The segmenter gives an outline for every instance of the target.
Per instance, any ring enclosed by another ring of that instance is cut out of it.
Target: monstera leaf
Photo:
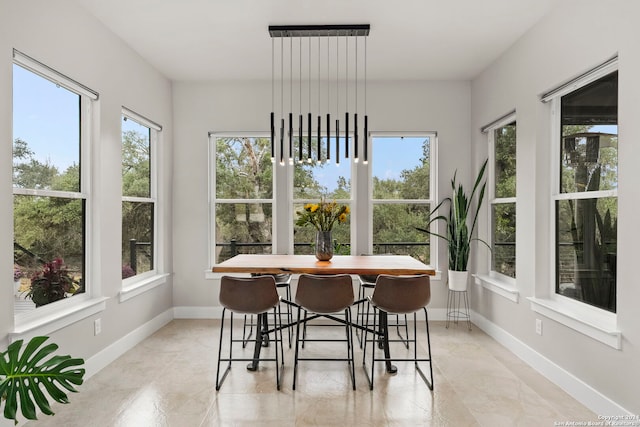
[[[58,345],[52,343],[42,346],[48,337],[33,337],[26,345],[21,354],[20,353],[24,340],[19,340],[9,345],[5,352],[0,352],[0,407],[4,406],[4,418],[13,419],[17,425],[17,411],[19,406],[24,417],[31,420],[36,420],[36,405],[45,415],[53,415],[47,396],[60,403],[69,403],[65,390],[77,393],[75,386],[82,384],[85,370],[77,367],[84,364],[84,360],[80,358],[72,358],[68,355],[62,356],[54,355],[47,359],[54,351],[58,349]]]

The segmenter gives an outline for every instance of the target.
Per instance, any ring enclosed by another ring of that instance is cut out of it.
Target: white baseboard
[[[518,339],[503,329],[474,311],[472,311],[472,322],[482,330],[544,376],[595,413],[601,415],[632,415],[630,412],[598,391]]]
[[[85,361],[85,380],[89,378],[148,337],[167,324],[174,318],[173,310],[169,309],[134,330]]]

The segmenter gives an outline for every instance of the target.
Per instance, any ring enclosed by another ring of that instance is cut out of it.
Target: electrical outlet
[[[94,335],[97,335],[101,333],[101,319],[99,318],[94,320]]]
[[[542,335],[542,320],[540,319],[536,319],[536,332],[538,335]]]

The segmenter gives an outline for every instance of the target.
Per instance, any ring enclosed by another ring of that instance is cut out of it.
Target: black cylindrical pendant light
[[[271,141],[271,160],[275,162],[275,113],[272,111],[270,115],[270,125],[271,133],[270,131],[271,137],[270,136]]]
[[[356,112],[354,115],[354,162],[358,162],[359,158],[358,157],[358,115]]]
[[[368,117],[366,107],[366,38],[365,42],[365,77],[364,112],[359,111],[358,82],[359,78],[358,37],[369,36],[370,25],[290,25],[288,26],[269,26],[269,33],[272,38],[281,38],[280,55],[280,108],[279,117],[275,116],[276,83],[275,78],[275,46],[272,39],[272,106],[270,117],[271,156],[274,162],[278,152],[276,120],[280,122],[280,163],[284,165],[287,156],[291,165],[295,161],[294,138],[298,138],[298,163],[304,162],[304,136],[307,140],[308,162],[323,162],[323,150],[327,150],[324,158],[328,162],[333,154],[337,165],[340,161],[340,127],[339,118],[344,111],[345,158],[349,158],[351,142],[353,145],[354,160],[358,162],[358,152],[360,148],[359,133],[358,113],[364,117],[364,161],[368,161]],[[304,121],[302,107],[302,92],[303,88],[302,77],[302,38],[307,38],[309,43],[308,56],[309,65],[308,72],[309,108],[307,112],[307,133],[304,132]],[[318,38],[318,70],[317,80],[318,88],[317,99],[311,97],[312,68],[311,49],[313,36]],[[287,111],[284,104],[284,37],[289,37],[289,101]],[[299,38],[299,54],[298,87],[293,83],[293,37]],[[294,137],[293,110],[294,85],[299,88],[298,131]],[[318,102],[316,148],[312,144],[312,99]],[[327,37],[327,75],[322,83],[322,63],[321,59],[322,37]],[[349,73],[349,38],[355,39],[355,72],[353,77]],[[341,87],[339,76],[342,72],[340,61],[340,37],[345,37],[344,87]],[[331,39],[336,40],[335,53],[335,90],[330,75],[331,71],[330,54],[332,48]],[[332,154],[331,123],[331,102],[335,103],[335,150]],[[327,147],[323,147],[322,134],[322,121],[326,114],[325,136]],[[285,155],[285,133],[288,129],[289,155]],[[349,105],[350,92],[355,92],[355,108]],[[327,100],[325,105],[321,92],[326,83]],[[341,106],[341,93],[345,93],[345,103]],[[314,157],[312,151],[317,149],[317,156]],[[350,108],[355,114],[350,118]],[[289,118],[288,127],[286,121],[288,112]],[[332,98],[334,89],[336,98]]]
[[[309,111],[308,116],[308,129],[307,134],[308,155],[307,159],[309,163],[312,161],[312,115]]]
[[[339,120],[336,120],[336,164],[339,165],[340,161],[340,147]]]
[[[328,112],[326,116],[327,133],[326,137],[327,143],[327,156],[326,158],[327,162],[330,162],[331,156],[331,151],[330,142],[331,144],[330,130],[331,126],[330,115]]]
[[[299,154],[299,158],[298,162],[302,164],[303,158],[303,117],[301,113],[299,116]]]
[[[365,115],[364,120],[364,154],[363,163],[366,164],[368,163],[368,117],[369,116]]]
[[[317,160],[319,164],[322,161],[321,150],[321,117],[319,114],[317,124]]]
[[[293,115],[290,111],[289,116],[289,135],[288,133],[289,139],[289,163],[292,164],[293,162]]]
[[[281,119],[280,136],[280,165],[284,164],[284,140],[285,126],[285,122],[284,118]]]
[[[349,158],[349,114],[347,111],[345,114],[345,158]]]

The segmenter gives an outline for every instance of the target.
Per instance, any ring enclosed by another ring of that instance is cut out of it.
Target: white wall
[[[225,82],[197,83],[181,82],[174,84],[175,149],[174,154],[174,268],[175,274],[174,305],[180,307],[206,307],[217,306],[218,286],[215,281],[205,279],[205,271],[211,267],[208,258],[208,207],[206,203],[208,195],[208,131],[268,131],[271,102],[271,82]],[[450,178],[454,169],[459,168],[461,178],[468,181],[470,128],[470,82],[368,82],[368,112],[371,131],[437,131],[439,142],[439,164],[441,175],[445,177],[440,183],[439,191],[444,194],[448,191]],[[446,294],[443,283],[433,281],[433,307],[446,307]],[[440,243],[440,265],[446,269],[446,250]],[[366,215],[366,206],[359,209],[362,215]]]
[[[480,133],[479,128],[515,108],[517,112],[517,285],[521,300],[516,304],[483,288],[473,286],[472,303],[474,310],[551,361],[633,413],[640,413],[640,401],[637,390],[640,379],[640,313],[637,308],[640,295],[634,256],[640,237],[636,219],[640,204],[640,193],[637,188],[640,177],[640,169],[637,165],[640,158],[640,129],[637,125],[640,114],[640,51],[637,44],[640,34],[637,19],[640,14],[640,3],[631,0],[607,2],[570,0],[559,3],[554,10],[472,82],[472,143],[475,165],[486,157],[486,136]],[[618,287],[617,304],[618,328],[623,334],[622,350],[617,350],[533,312],[526,297],[542,296],[549,291],[552,267],[549,254],[554,248],[550,234],[550,157],[549,106],[538,101],[540,94],[612,57],[617,52],[619,56],[619,168]],[[543,336],[535,335],[535,318],[543,319]],[[485,266],[486,260],[480,256],[478,266]]]
[[[121,40],[105,29],[103,25],[72,2],[62,1],[28,0],[24,1],[0,0],[0,141],[0,215],[0,276],[5,284],[9,281],[13,249],[10,237],[13,233],[12,218],[12,138],[12,48],[17,49],[98,92],[100,96],[97,106],[98,121],[97,140],[93,142],[94,176],[92,193],[95,210],[95,256],[92,265],[95,275],[92,285],[98,285],[108,299],[105,311],[51,334],[62,350],[79,357],[88,358],[172,307],[171,279],[165,284],[123,303],[119,302],[118,293],[121,287],[120,207],[121,203],[121,107],[125,106],[163,125],[164,129],[160,155],[164,160],[161,166],[165,172],[161,184],[167,221],[160,232],[169,246],[163,261],[171,269],[171,167],[170,151],[172,140],[171,83],[145,62]],[[0,286],[0,349],[8,342],[8,335],[14,329],[13,298],[10,286]],[[96,337],[93,333],[93,320],[102,317],[102,333]]]

